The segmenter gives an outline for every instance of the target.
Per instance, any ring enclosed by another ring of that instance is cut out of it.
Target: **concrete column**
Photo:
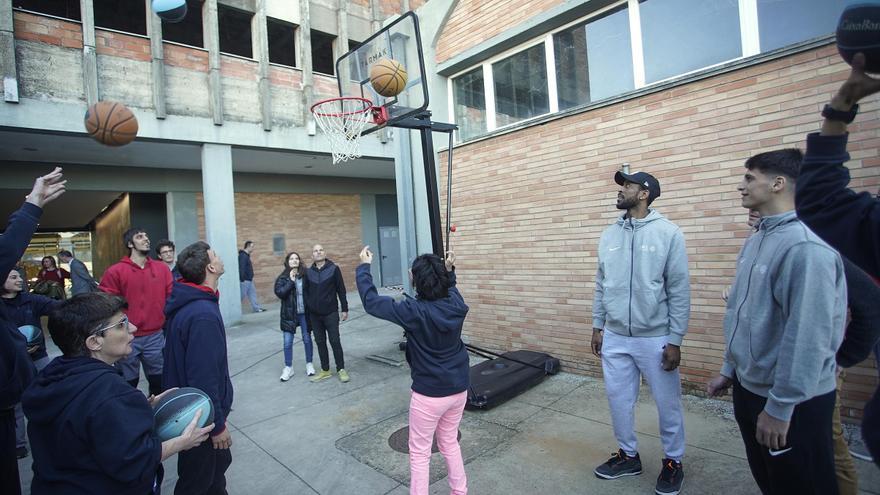
[[[82,71],[84,92],[87,101],[87,105],[91,106],[98,101],[99,95],[96,52],[95,45],[96,45],[93,0],[80,0],[82,26],[83,46]]]
[[[380,240],[378,234],[378,223],[376,201],[376,196],[372,194],[360,194],[361,217],[362,239],[362,244],[370,246],[371,251],[378,254],[380,246]],[[378,286],[384,285],[381,272],[381,260],[375,259],[371,266],[371,273]]]
[[[312,52],[310,32],[310,13],[309,6],[310,0],[299,0],[300,9],[299,44],[300,57],[302,72],[302,96],[303,118],[308,134],[314,136],[316,133],[316,124],[310,110],[314,100],[313,86],[314,88],[312,65]]]
[[[348,32],[348,0],[339,0],[337,15],[338,19],[337,26],[337,39],[334,60],[338,60],[338,58],[349,51],[348,44],[349,37]],[[351,80],[350,73],[348,64],[344,64],[339,68],[338,79],[344,82]]]
[[[168,192],[166,195],[166,204],[168,231],[169,239],[175,242],[178,252],[187,246],[199,240],[199,226],[198,222],[196,194],[189,192]]]
[[[219,34],[217,0],[206,0],[203,6],[203,24],[205,45],[209,53],[209,89],[210,95],[209,100],[214,124],[219,126],[223,124],[223,116],[222,93],[220,69]]]
[[[266,132],[272,129],[271,97],[269,75],[268,33],[267,31],[266,0],[256,0],[256,13],[253,19],[254,26],[252,31],[255,35],[254,39],[255,51],[258,55],[259,69],[259,95],[263,128]]]
[[[12,6],[12,0],[0,0],[0,78],[2,76],[4,92],[4,101],[11,103],[19,103],[17,72],[15,53],[14,30]]]
[[[240,321],[242,313],[237,258],[238,253],[233,182],[231,145],[202,144],[202,175],[206,236],[206,240],[219,255],[224,262],[226,274],[220,278],[220,308],[226,325],[231,325]]]
[[[160,119],[164,119],[166,115],[165,80],[164,49],[162,42],[162,27],[161,20],[155,13],[151,7],[151,0],[145,0],[148,24],[147,28],[150,39],[151,51],[151,68],[153,101],[156,118]]]

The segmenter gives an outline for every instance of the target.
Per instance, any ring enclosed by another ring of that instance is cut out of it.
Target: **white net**
[[[350,97],[345,97],[321,101],[312,106],[311,110],[317,123],[329,140],[334,164],[357,158],[361,156],[359,145],[362,132],[368,123],[372,121],[372,103],[366,99]]]

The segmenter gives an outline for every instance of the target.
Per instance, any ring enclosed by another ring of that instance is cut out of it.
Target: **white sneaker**
[[[308,376],[312,376],[316,373],[312,363],[308,362],[306,365],[306,371]]]
[[[292,368],[288,366],[285,366],[280,377],[281,382],[282,381],[288,381],[294,374],[294,372]]]

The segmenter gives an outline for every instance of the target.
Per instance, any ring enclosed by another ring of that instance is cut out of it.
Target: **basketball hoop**
[[[374,107],[369,99],[357,97],[340,97],[325,100],[315,103],[311,108],[312,114],[329,141],[334,164],[357,158],[361,156],[359,144],[362,133],[368,123],[372,122],[380,124],[387,120],[385,109],[380,107]]]

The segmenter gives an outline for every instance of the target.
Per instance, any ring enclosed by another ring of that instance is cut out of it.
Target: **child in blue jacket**
[[[374,316],[400,325],[407,334],[406,357],[411,369],[412,388],[409,418],[409,450],[411,474],[410,494],[428,494],[431,447],[436,430],[437,445],[447,464],[449,484],[453,495],[467,494],[467,481],[457,435],[465,404],[469,385],[469,360],[461,335],[463,323],[469,309],[455,285],[454,254],[449,252],[445,262],[435,254],[422,254],[414,260],[410,272],[413,286],[417,294],[416,298],[407,297],[398,303],[390,297],[379,295],[373,283],[370,268],[372,254],[367,245],[360,253],[361,264],[356,271],[357,286],[365,311]]]

